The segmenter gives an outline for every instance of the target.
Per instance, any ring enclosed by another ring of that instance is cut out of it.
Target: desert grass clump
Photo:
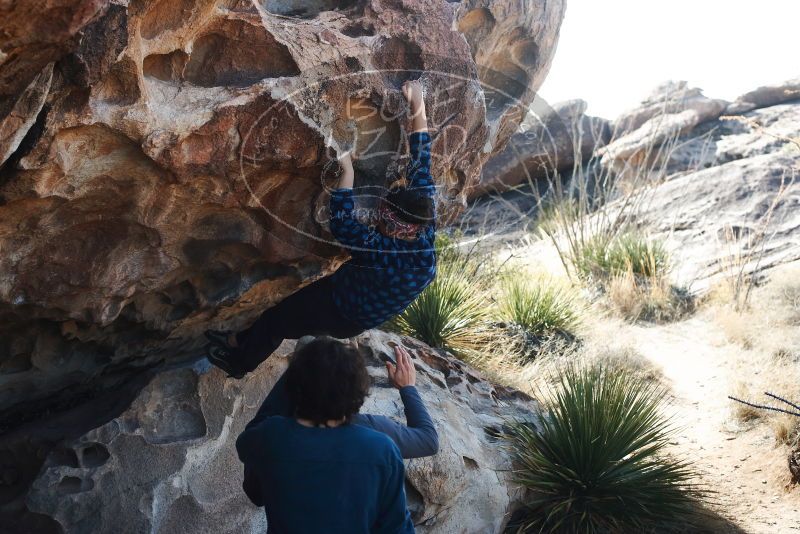
[[[535,280],[519,278],[507,278],[503,284],[501,299],[498,305],[501,320],[511,323],[530,335],[542,338],[559,334],[573,336],[579,324],[580,316],[575,295],[569,290],[553,281],[545,278]]]
[[[600,289],[614,309],[624,318],[635,321],[642,320],[661,322],[679,319],[694,308],[693,298],[687,289],[673,285],[669,280],[670,258],[662,241],[648,239],[640,234],[627,233],[607,241],[601,236],[587,241],[572,259],[576,271],[580,274],[582,279]]]
[[[561,372],[548,400],[548,405],[538,428],[525,424],[515,424],[505,437],[515,459],[514,475],[517,482],[528,491],[523,513],[516,517],[512,526],[519,533],[537,532],[590,533],[664,532],[685,528],[697,519],[697,504],[707,493],[694,482],[697,475],[688,462],[667,456],[666,450],[674,431],[670,419],[662,414],[666,392],[657,384],[617,370],[610,372],[599,366],[579,368],[572,366]]]
[[[774,434],[777,443],[791,447],[796,447],[800,446],[800,418],[786,414],[781,414],[772,419],[771,424]]]
[[[613,277],[605,282],[604,287],[607,298],[614,308],[625,318],[633,321],[642,320],[658,322],[664,322],[679,319],[694,309],[694,300],[688,289],[671,284],[667,278],[658,274],[648,277],[635,275],[631,269],[624,273]]]
[[[663,243],[657,240],[649,240],[639,234],[628,233],[609,240],[605,239],[601,236],[587,240],[584,244],[571,259],[577,272],[585,278],[600,280],[605,280],[628,273],[641,278],[664,278],[669,268],[669,258]]]
[[[463,357],[468,351],[477,349],[483,342],[483,325],[489,316],[486,295],[489,277],[487,259],[472,250],[462,251],[448,239],[437,240],[437,275],[434,280],[405,311],[393,320],[388,326],[392,329],[421,340],[433,347],[448,350]]]

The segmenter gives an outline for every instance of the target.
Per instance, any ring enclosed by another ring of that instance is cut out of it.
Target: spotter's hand
[[[390,362],[386,362],[387,372],[390,380],[395,387],[399,389],[408,386],[414,386],[416,378],[416,371],[413,363],[411,357],[405,349],[399,346],[394,346],[394,352],[397,364],[396,365]]]

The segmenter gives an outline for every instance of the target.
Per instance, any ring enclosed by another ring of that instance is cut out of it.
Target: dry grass
[[[644,320],[658,322],[674,321],[681,318],[693,310],[694,303],[687,289],[674,287],[666,277],[658,275],[646,278],[636,276],[632,271],[628,269],[625,273],[612,277],[605,285],[606,297],[611,305],[622,317],[633,321]]]
[[[736,371],[737,388],[731,394],[738,398],[768,405],[776,405],[763,395],[766,391],[785,397],[794,402],[800,401],[800,330],[798,326],[798,297],[800,293],[800,265],[789,265],[770,273],[771,282],[753,290],[747,306],[738,311],[725,300],[726,293],[724,289],[715,293],[713,303],[714,317],[727,341],[742,348],[742,360]],[[789,416],[734,403],[733,416],[738,422],[752,424],[760,421],[771,426],[777,443],[789,445],[796,443],[800,432],[800,418]]]
[[[559,376],[560,372],[578,363],[590,366],[598,366],[613,372],[625,372],[642,380],[666,385],[662,369],[646,358],[625,342],[615,342],[613,332],[609,335],[593,332],[580,343],[572,343],[557,337],[546,340],[539,349],[539,354],[535,360],[526,362],[520,359],[518,350],[508,343],[495,345],[495,350],[482,352],[479,360],[471,362],[492,380],[503,385],[513,387],[542,400],[544,396],[542,392],[546,391],[554,385],[553,378]]]
[[[735,298],[725,284],[715,289],[710,301],[714,310],[715,321],[720,327],[728,341],[767,356],[795,360],[800,359],[800,331],[797,327],[800,322],[800,265],[789,265],[770,272],[770,281],[762,287],[755,289],[747,306],[738,310],[733,306],[729,306]]]
[[[766,412],[745,404],[735,403],[733,406],[734,418],[741,423],[745,423],[760,419],[767,414]],[[734,392],[733,397],[744,399],[752,398],[752,392],[745,382],[739,382]]]
[[[770,423],[772,427],[775,438],[778,443],[792,447],[796,447],[800,442],[800,418],[786,414],[775,414],[771,419]]]
[[[591,357],[597,363],[606,368],[624,370],[628,372],[632,375],[645,381],[664,383],[665,381],[663,370],[641,354],[632,347],[623,345],[615,347],[597,347]]]

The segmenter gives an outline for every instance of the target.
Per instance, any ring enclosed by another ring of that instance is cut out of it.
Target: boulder
[[[700,88],[690,88],[686,81],[667,81],[655,88],[649,96],[636,107],[624,112],[616,118],[613,125],[614,137],[619,137],[638,129],[653,118],[664,115],[679,114],[688,110],[693,110],[697,115],[697,124],[718,118],[725,110],[728,103],[723,100],[705,97]]]
[[[439,182],[442,222],[459,212],[484,160],[510,137],[550,66],[565,6],[564,0],[433,2],[418,0],[305,0],[299,2],[231,0],[153,0],[138,2],[60,0],[56,3],[31,1],[0,3],[0,349],[0,428],[6,428],[120,387],[141,369],[197,359],[205,328],[242,329],[262,311],[318,277],[331,273],[347,256],[326,231],[326,193],[333,181],[335,152],[355,143],[371,157],[356,162],[359,187],[384,187],[404,161],[396,155],[404,149],[402,81],[419,77],[426,90],[431,126],[435,133],[433,171]]]
[[[236,438],[285,369],[292,344],[287,342],[274,356],[244,380],[226,379],[220,371],[199,365],[160,370],[132,396],[132,400],[118,415],[73,437],[47,445],[47,454],[41,454],[42,444],[15,449],[16,458],[42,465],[27,494],[25,512],[18,515],[24,521],[38,521],[43,533],[64,531],[73,534],[124,531],[178,534],[204,532],[225,533],[264,532],[266,524],[263,510],[252,505],[241,490],[242,469],[235,452]],[[408,347],[418,371],[418,388],[440,434],[440,450],[436,456],[406,461],[406,488],[408,504],[419,533],[501,533],[504,522],[519,505],[522,494],[510,481],[508,453],[494,436],[509,419],[536,422],[537,403],[519,392],[491,385],[459,360],[411,339],[372,330],[353,340],[366,359],[374,387],[362,411],[385,415],[405,421],[397,391],[389,385],[383,362],[393,343]],[[48,423],[50,429],[66,422],[63,418]]]
[[[666,153],[671,151],[677,138],[692,131],[696,126],[719,118],[728,106],[726,101],[705,97],[699,88],[689,88],[686,82],[671,81],[658,86],[649,97],[637,107],[620,115],[613,123],[613,138],[608,144],[597,151],[602,165],[618,174],[622,174],[630,170],[637,172],[635,167],[658,160]]]
[[[528,184],[553,175],[557,171],[571,170],[577,159],[582,162],[591,157],[595,150],[605,145],[611,137],[610,123],[604,119],[585,115],[587,103],[581,100],[566,101],[550,106],[538,99],[531,107],[519,130],[510,139],[503,150],[491,157],[483,167],[479,184],[470,191],[470,197],[475,198],[486,194],[507,191],[521,184]]]
[[[701,292],[741,271],[745,274],[756,273],[800,258],[800,147],[790,139],[800,139],[800,102],[754,110],[743,116],[761,127],[728,120],[707,123],[679,141],[681,148],[670,156],[667,179],[650,193],[637,221],[651,229],[656,236],[665,239],[672,250],[672,261],[676,268],[674,276],[678,283],[691,285],[693,290]]]
[[[748,112],[758,108],[768,107],[794,100],[800,100],[800,79],[794,79],[781,84],[763,86],[740,96],[727,107],[726,114],[734,115]]]
[[[700,122],[701,118],[697,111],[690,109],[677,113],[659,115],[650,119],[634,131],[615,139],[607,145],[598,149],[597,153],[601,156],[601,163],[605,166],[615,169],[619,172],[631,165],[638,165],[650,160],[654,156],[660,156],[662,145],[692,131]]]
[[[626,202],[636,228],[665,241],[671,256],[673,282],[699,294],[738,275],[761,277],[761,273],[783,264],[800,260],[800,145],[800,102],[789,102],[748,112],[738,119],[722,117],[687,128],[698,120],[693,110],[667,116],[660,123],[657,118],[599,151],[604,156],[619,155],[624,170],[637,173],[638,185],[650,188],[637,197],[625,197],[626,187],[616,187],[607,214]],[[522,188],[491,197],[484,197],[472,203],[464,219],[463,234],[470,236],[486,236],[481,245],[496,250],[513,250],[514,255],[540,259],[544,268],[561,269],[560,263],[549,240],[531,240],[530,222],[535,219],[539,205],[537,199],[549,194],[545,183],[537,195]],[[617,177],[606,167],[598,169],[598,158],[594,156],[584,168],[581,180],[574,180],[567,174],[566,192],[570,187],[582,189],[590,200],[597,178]],[[646,161],[638,146],[659,146],[659,134],[668,127],[673,129],[660,139],[673,138],[659,160]],[[638,132],[650,131],[651,139]]]

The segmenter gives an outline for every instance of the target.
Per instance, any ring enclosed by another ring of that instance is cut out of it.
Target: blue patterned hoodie
[[[352,189],[336,189],[331,192],[330,205],[330,229],[336,239],[350,251],[352,258],[341,267],[333,276],[334,287],[333,294],[334,301],[343,315],[365,329],[374,328],[400,313],[429,285],[436,275],[436,259],[434,250],[435,222],[425,226],[415,241],[408,241],[385,236],[376,229],[359,222],[354,215],[355,204]],[[430,173],[431,138],[427,132],[414,132],[409,137],[411,159],[408,166],[407,177],[409,181],[407,186],[433,198],[435,190],[433,178]]]

